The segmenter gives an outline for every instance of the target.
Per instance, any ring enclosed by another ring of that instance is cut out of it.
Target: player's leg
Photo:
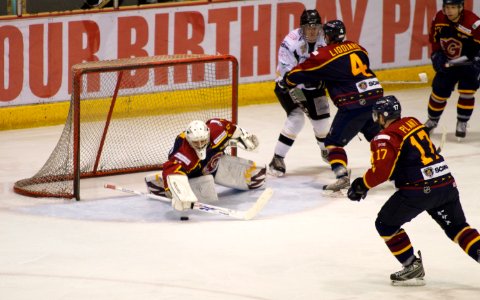
[[[330,127],[329,125],[330,109],[328,99],[325,94],[325,92],[322,88],[322,90],[305,90],[304,93],[307,100],[306,107],[308,116],[313,128],[314,133],[316,141],[320,148],[321,154],[322,159],[328,164],[328,151],[325,146],[325,139]]]
[[[171,198],[171,193],[165,189],[163,178],[161,173],[155,173],[147,175],[144,179],[147,187],[147,190],[151,193],[155,195],[160,196]]]
[[[427,132],[431,132],[437,126],[443,112],[447,104],[447,100],[451,95],[458,80],[456,72],[452,69],[447,72],[440,72],[435,75],[432,82],[432,90],[429,98],[428,107],[428,120],[424,123]]]
[[[480,236],[478,232],[475,228],[471,228],[467,222],[462,207],[460,203],[458,191],[455,187],[450,190],[443,192],[441,199],[442,204],[435,208],[428,210],[428,212],[433,219],[441,226],[447,236],[461,247],[463,251],[473,259],[480,263]]]
[[[423,278],[425,274],[420,251],[418,253],[419,257],[415,256],[414,250],[409,237],[402,225],[410,221],[426,209],[418,204],[422,204],[423,198],[408,198],[404,196],[399,192],[395,192],[383,206],[379,212],[375,224],[377,231],[394,257],[402,264],[403,268],[399,271],[391,274],[390,277],[393,285],[424,285]]]
[[[276,176],[284,176],[286,169],[284,159],[292,146],[297,136],[303,128],[305,121],[304,112],[292,100],[288,92],[285,91],[278,87],[277,83],[274,91],[280,103],[287,114],[287,118],[284,123],[284,125],[279,135],[274,151],[274,156],[269,165],[269,174]]]
[[[362,129],[367,121],[372,118],[371,115],[371,110],[370,106],[365,108],[350,110],[338,110],[332,122],[330,130],[325,140],[325,145],[328,150],[328,160],[333,171],[336,177],[336,181],[323,187],[324,190],[336,192],[348,188],[350,185],[350,173],[348,169],[348,158],[344,148]]]
[[[215,174],[215,183],[228,187],[241,190],[249,190],[263,188],[265,184],[266,174],[266,166],[257,166],[255,162],[243,158],[230,156],[231,155],[223,155],[218,162],[218,168]]]
[[[463,72],[458,76],[461,76],[458,85],[459,98],[457,104],[457,120],[456,131],[455,135],[459,138],[464,138],[466,135],[467,127],[467,123],[470,119],[473,112],[474,107],[475,103],[475,93],[479,87],[479,83],[477,79],[476,72],[473,70],[469,70],[470,66],[465,66],[465,72]]]
[[[200,201],[208,203],[210,202],[214,202],[218,200],[218,196],[215,189],[213,176],[211,175],[198,176],[200,177],[190,178],[188,181],[191,189],[195,195]],[[171,190],[166,190],[164,185],[164,181],[161,173],[154,173],[146,176],[145,178],[145,182],[147,186],[147,190],[151,193],[155,195],[165,197],[172,198]]]

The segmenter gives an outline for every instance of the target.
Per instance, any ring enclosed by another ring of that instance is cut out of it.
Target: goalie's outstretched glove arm
[[[248,151],[252,151],[256,149],[259,145],[259,141],[256,135],[250,133],[244,129],[238,126],[237,126],[236,130],[233,134],[231,138],[237,141],[237,145],[241,148]]]

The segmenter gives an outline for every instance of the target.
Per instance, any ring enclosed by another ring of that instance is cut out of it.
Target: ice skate
[[[326,149],[321,149],[321,155],[322,159],[325,163],[329,164],[328,155],[328,150]]]
[[[429,134],[433,133],[433,130],[437,127],[438,123],[438,120],[433,120],[429,118],[425,123],[424,125],[427,132]]]
[[[425,273],[422,260],[421,252],[418,250],[418,258],[416,257],[410,265],[406,266],[401,270],[390,275],[390,279],[392,280],[392,285],[397,286],[421,286],[425,285],[424,277]]]
[[[277,155],[274,155],[273,159],[272,160],[269,165],[269,174],[276,177],[282,177],[285,175],[286,169],[284,161],[284,158]]]
[[[324,193],[327,195],[332,196],[346,196],[348,189],[350,186],[350,178],[351,170],[347,170],[346,168],[342,167],[343,168],[339,171],[335,172],[336,174],[340,172],[340,173],[341,174],[337,175],[337,180],[334,182],[330,184],[326,185],[323,186]]]
[[[458,141],[462,141],[460,140],[466,137],[467,122],[461,121],[457,121],[455,136],[457,137]]]

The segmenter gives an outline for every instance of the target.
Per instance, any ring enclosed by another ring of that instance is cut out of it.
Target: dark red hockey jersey
[[[380,132],[371,142],[371,160],[372,166],[364,175],[364,182],[368,188],[372,188],[387,180],[393,180],[397,188],[406,192],[422,194],[429,193],[434,190],[451,184],[455,184],[454,179],[443,157],[440,155],[430,139],[421,122],[412,117],[406,117],[392,123],[390,126]]]
[[[465,55],[471,59],[478,54],[480,47],[480,19],[477,15],[470,11],[464,10],[458,22],[454,23],[448,20],[447,16],[440,9],[437,13],[431,24],[429,35],[429,39],[432,46],[432,53],[442,49],[444,53],[449,59],[454,59]]]
[[[186,139],[185,131],[183,132],[176,137],[174,145],[168,156],[168,160],[163,165],[163,170],[162,174],[165,186],[167,186],[166,176],[173,174],[179,174],[186,175],[190,178],[198,177],[204,175],[210,174],[216,171],[217,167],[218,158],[224,154],[224,150],[228,146],[228,142],[237,128],[235,124],[227,120],[215,118],[207,121],[206,123],[210,131],[210,142],[207,148],[206,158],[204,160],[200,160],[196,152],[190,145]]]
[[[383,96],[383,89],[375,74],[370,68],[370,64],[367,51],[357,43],[349,41],[345,41],[338,44],[332,44],[322,47],[311,53],[310,57],[304,62],[298,65],[288,73],[285,77],[286,84],[291,87],[301,84],[314,85],[323,80],[334,105],[341,109],[353,109],[361,107],[373,105],[377,99]]]

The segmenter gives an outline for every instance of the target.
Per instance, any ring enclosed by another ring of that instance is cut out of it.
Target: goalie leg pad
[[[168,186],[172,194],[172,207],[176,210],[182,211],[193,208],[194,203],[198,201],[196,196],[192,190],[187,176],[185,175],[168,175],[167,180]]]
[[[158,196],[161,196],[171,198],[171,193],[165,189],[164,184],[163,177],[162,179],[161,173],[153,173],[155,174],[150,174],[145,177],[145,182],[147,186],[148,192]]]
[[[196,196],[198,200],[202,202],[209,203],[218,201],[218,196],[215,187],[214,176],[210,175],[206,175],[190,179],[189,182],[192,190]]]
[[[246,159],[225,155],[220,158],[218,168],[215,177],[215,183],[223,186],[241,190],[247,190],[256,189],[264,187],[266,176],[266,166],[261,167],[257,167],[254,162]]]

